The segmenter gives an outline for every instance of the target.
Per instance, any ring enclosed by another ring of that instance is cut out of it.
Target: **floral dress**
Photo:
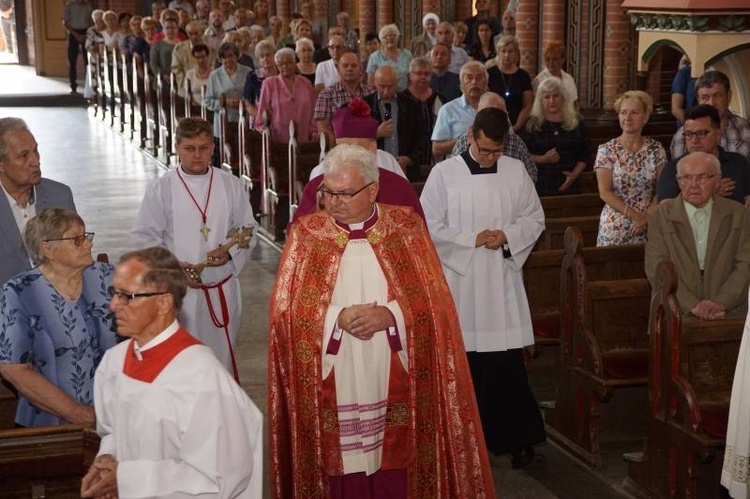
[[[656,140],[646,137],[643,145],[637,153],[631,153],[616,138],[599,146],[593,170],[600,168],[612,170],[612,191],[631,208],[642,212],[647,210],[655,194],[659,173],[666,162],[666,154],[662,145]],[[601,213],[597,242],[597,246],[644,243],[647,235],[630,236],[629,231],[632,223],[631,219],[616,211],[606,204]]]
[[[113,313],[108,309],[109,299],[107,289],[111,284],[113,267],[100,263],[95,263],[83,271],[83,286],[80,298],[75,302],[64,299],[37,268],[23,272],[7,281],[0,297],[0,363],[30,363],[35,371],[41,374],[80,404],[93,405],[93,384],[95,371],[106,350],[117,343]],[[27,427],[62,424],[66,421],[33,405],[24,397],[20,395],[15,423]]]

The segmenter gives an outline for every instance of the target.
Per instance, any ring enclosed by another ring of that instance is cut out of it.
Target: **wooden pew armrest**
[[[678,375],[672,375],[669,398],[674,397],[677,404],[669,409],[669,418],[676,422],[676,416],[680,413],[680,418],[683,422],[683,425],[688,424],[692,431],[697,433],[701,427],[702,419],[695,392],[691,384],[685,379]]]

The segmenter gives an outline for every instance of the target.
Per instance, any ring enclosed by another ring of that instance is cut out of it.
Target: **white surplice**
[[[387,334],[398,334],[402,348],[398,353],[404,371],[408,373],[407,340],[403,315],[397,301],[388,301],[388,287],[386,279],[371,246],[366,239],[349,240],[342,256],[335,286],[326,316],[322,347],[322,379],[327,378],[334,371],[340,431],[342,461],[345,474],[361,472],[371,475],[380,469],[387,403],[391,351]],[[387,307],[396,319],[396,327],[376,333],[370,340],[364,341],[336,328],[338,315],[348,305],[375,303]],[[327,348],[332,338],[341,339],[340,347],[336,355],[326,354]]]
[[[95,379],[95,407],[98,433],[102,437],[98,455],[112,454],[118,462],[117,473],[118,495],[121,499],[142,498],[181,498],[196,497],[256,499],[262,497],[263,457],[263,428],[261,412],[217,360],[208,347],[201,345],[190,346],[178,353],[151,383],[140,381],[123,374],[124,361],[132,340],[128,340],[108,350],[98,368]],[[179,326],[175,323],[151,341],[155,343],[165,340]]]
[[[228,229],[256,225],[247,194],[237,178],[217,168],[213,168],[213,180],[206,224],[210,229],[207,242],[201,232],[202,216],[179,177],[176,169],[156,180],[147,191],[138,212],[131,234],[134,247],[140,249],[152,246],[162,246],[173,252],[180,261],[196,264],[205,260],[207,253],[226,241]],[[227,368],[231,368],[231,359],[224,329],[214,325],[204,291],[189,288],[179,315],[180,322],[202,342],[213,349],[217,357]],[[257,230],[254,230],[249,249],[240,249],[234,245],[230,251],[231,259],[222,267],[206,267],[201,275],[204,284],[209,285],[219,283],[229,278],[222,286],[229,310],[229,335],[234,346],[240,326],[242,306],[238,276],[245,264],[252,248],[257,242]],[[181,175],[201,210],[206,206],[211,171],[203,175],[188,175],[181,171]],[[209,289],[211,307],[221,323],[222,311],[219,289]]]
[[[750,472],[750,314],[745,325],[733,381],[726,441],[725,453],[721,478],[721,484],[728,489],[730,496],[735,499],[744,499],[748,497],[748,480]]]
[[[496,173],[472,174],[463,158],[457,155],[434,166],[429,175],[420,198],[431,237],[437,249],[443,269],[457,308],[466,350],[479,352],[502,351],[518,348],[534,343],[530,311],[522,277],[522,267],[544,228],[544,214],[533,184],[523,164],[518,160],[501,155]],[[502,229],[506,234],[511,257],[505,259],[502,249],[495,251],[475,246],[477,234],[486,229]]]

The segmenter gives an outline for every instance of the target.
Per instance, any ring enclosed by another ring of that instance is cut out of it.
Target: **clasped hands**
[[[387,307],[377,305],[376,301],[371,303],[354,305],[346,307],[339,313],[337,321],[340,328],[355,337],[361,340],[370,340],[376,332],[384,330],[389,327],[395,326],[393,315]]]
[[[82,480],[81,489],[81,498],[108,499],[115,499],[118,497],[117,478],[117,460],[110,454],[106,454],[97,457]]]
[[[477,234],[475,242],[475,247],[484,247],[491,250],[497,250],[507,243],[507,238],[504,232],[499,229],[491,230],[493,229],[485,229]]]
[[[725,310],[724,306],[714,301],[705,299],[699,302],[691,311],[691,313],[700,319],[705,320],[717,320],[725,317]]]

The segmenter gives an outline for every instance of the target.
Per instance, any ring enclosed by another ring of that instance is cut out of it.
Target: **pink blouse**
[[[296,74],[292,92],[288,89],[281,76],[275,76],[266,78],[263,83],[260,98],[257,105],[258,112],[255,121],[256,130],[262,130],[262,117],[264,110],[270,114],[270,124],[272,140],[276,142],[289,142],[289,121],[294,120],[297,126],[297,141],[309,141],[313,139],[313,133],[318,132],[313,118],[313,113],[316,99],[314,89],[309,80]]]

